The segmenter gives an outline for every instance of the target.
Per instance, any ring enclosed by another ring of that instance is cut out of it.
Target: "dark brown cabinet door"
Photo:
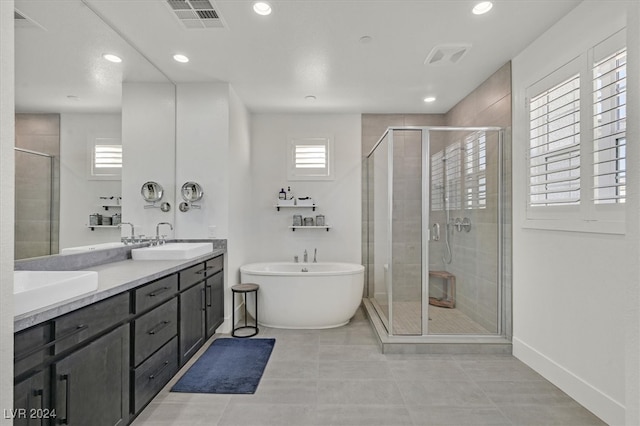
[[[122,326],[57,362],[52,365],[54,385],[53,407],[56,411],[56,424],[104,426],[123,425],[129,422],[129,326]]]
[[[211,337],[222,323],[224,319],[224,287],[223,272],[221,271],[210,277],[205,281],[206,295],[206,321],[207,331],[206,336],[207,338]]]
[[[182,365],[204,344],[205,338],[205,311],[206,307],[205,300],[205,284],[202,282],[180,293],[180,364]]]
[[[14,386],[14,409],[11,413],[5,412],[5,418],[13,418],[13,426],[30,426],[55,424],[56,414],[54,410],[49,409],[48,399],[49,397],[47,375],[42,371],[24,380]]]

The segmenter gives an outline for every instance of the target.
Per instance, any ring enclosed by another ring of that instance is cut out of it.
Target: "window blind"
[[[94,168],[122,168],[122,145],[100,145],[96,144],[94,152]]]
[[[578,73],[568,79],[548,89],[531,99],[529,105],[530,135],[529,160],[529,203],[531,207],[576,204],[580,203],[580,78]]]
[[[431,211],[440,211],[444,210],[444,186],[443,163],[443,152],[439,151],[431,156]]]
[[[601,204],[624,203],[626,198],[626,48],[617,52],[594,64],[593,73],[593,191],[594,203]]]
[[[462,201],[461,198],[461,165],[460,142],[456,142],[446,147],[445,152],[445,173],[446,199],[447,199],[445,207],[447,209],[460,209]]]
[[[464,173],[465,209],[479,209],[486,208],[486,196],[487,192],[486,183],[486,134],[483,130],[471,134],[465,138],[464,147],[465,145],[464,156]]]
[[[325,169],[327,166],[327,154],[326,145],[303,145],[295,145],[295,169],[306,168],[318,168]]]

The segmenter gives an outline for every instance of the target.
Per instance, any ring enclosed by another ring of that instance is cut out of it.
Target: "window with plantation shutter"
[[[288,176],[290,180],[323,180],[332,178],[331,171],[331,138],[301,138],[299,139],[290,139],[288,158]]]
[[[486,134],[483,130],[473,133],[465,138],[464,143],[464,193],[465,199],[464,201],[466,209],[481,209],[486,208],[487,185],[486,180]]]
[[[439,151],[431,156],[431,211],[440,211],[444,210],[444,176],[443,155],[443,151]]]
[[[606,38],[526,89],[526,102],[528,127],[528,167],[526,219],[528,227],[571,231],[619,234],[626,232],[625,222],[626,186],[626,81],[626,31],[622,29]]]
[[[119,139],[109,138],[95,138],[91,144],[91,153],[90,174],[92,179],[104,179],[117,180],[121,179],[123,156],[122,145]]]
[[[462,172],[461,168],[461,147],[460,142],[455,142],[446,147],[445,152],[444,170],[445,176],[445,209],[454,210],[461,209],[462,200],[461,193]]]
[[[626,198],[626,48],[615,53],[594,64],[593,71],[593,164],[594,171],[593,188],[593,199],[596,204],[603,204],[624,203]]]
[[[580,76],[577,74],[530,99],[529,106],[530,137],[529,152],[529,203],[531,207],[541,206],[578,204],[580,200],[580,162],[581,158],[580,145]]]

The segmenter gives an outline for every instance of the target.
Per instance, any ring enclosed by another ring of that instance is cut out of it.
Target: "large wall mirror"
[[[127,220],[122,214],[121,158],[127,154],[126,143],[122,147],[122,83],[170,83],[162,73],[102,19],[89,4],[81,0],[55,1],[33,0],[15,0],[15,10],[16,185],[15,258],[20,259],[57,254],[66,248],[120,241],[121,231],[115,226],[89,227],[90,216],[97,214],[110,218],[119,215],[118,220]],[[103,54],[116,54],[123,62],[109,62]],[[175,182],[163,182],[165,186]]]

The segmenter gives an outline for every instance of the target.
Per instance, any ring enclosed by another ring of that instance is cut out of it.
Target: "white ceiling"
[[[210,0],[225,23],[225,28],[187,29],[180,23],[164,0],[86,0],[89,6],[173,82],[229,82],[252,112],[272,112],[440,113],[447,111],[501,66],[513,57],[581,1],[577,0],[495,0],[493,9],[487,15],[475,16],[470,12],[476,1],[456,0],[272,0],[273,14],[265,17],[254,14],[251,0]],[[159,81],[164,77],[141,58],[109,28],[105,28],[80,0],[16,0],[16,7],[48,30],[16,30],[16,56],[17,104],[28,110],[47,99],[50,106],[73,92],[87,94],[72,102],[78,107],[93,96],[96,110],[103,94],[108,100],[103,108],[113,108],[119,103],[119,81]],[[458,64],[441,66],[424,65],[425,58],[437,44],[467,43],[472,47]],[[98,58],[109,49],[124,56],[126,61],[115,67]],[[191,59],[186,65],[172,60],[173,53],[183,53]],[[437,96],[437,102],[425,104],[422,99],[428,95]],[[58,50],[65,53],[62,59],[51,54]],[[362,36],[372,37],[369,43],[359,41]],[[315,95],[316,101],[305,100],[306,95]]]

